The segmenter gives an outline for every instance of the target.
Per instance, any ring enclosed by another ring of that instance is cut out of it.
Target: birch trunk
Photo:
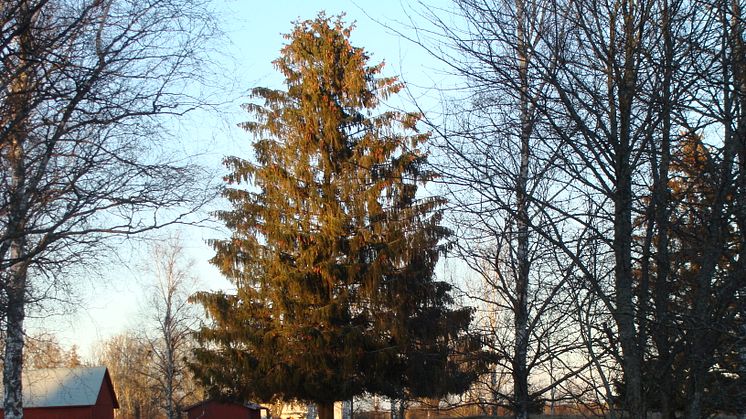
[[[746,243],[746,55],[746,38],[744,34],[744,23],[743,4],[735,0],[733,6],[734,20],[738,26],[735,32],[736,37],[735,54],[736,60],[734,64],[736,68],[734,72],[737,79],[739,110],[736,137],[736,141],[738,164],[737,188],[738,192],[737,218],[742,221],[740,227],[742,243]],[[738,349],[738,364],[737,371],[743,382],[746,382],[746,289],[742,285],[736,300],[741,307],[740,324],[736,329],[736,333],[740,332]],[[738,414],[738,419],[746,419],[746,401],[740,407]],[[741,246],[738,258],[742,261],[746,260],[746,246]],[[746,395],[746,390],[742,389],[741,396]]]
[[[398,401],[398,400],[392,398],[390,401],[390,418],[393,419],[403,419],[399,416]]]
[[[25,300],[26,282],[26,268],[25,263],[18,263],[9,269],[8,276],[7,292],[6,335],[3,372],[4,398],[4,419],[23,419],[22,382],[24,335]],[[18,252],[23,245],[19,243],[12,246],[10,258],[21,256]]]
[[[166,312],[163,321],[164,340],[166,355],[166,385],[167,409],[167,415],[169,419],[178,419],[180,415],[179,408],[178,410],[174,398],[174,388],[176,384],[175,375],[175,352],[176,338],[174,335],[172,313],[172,289],[171,285],[172,278],[167,278],[168,292],[166,296]]]
[[[742,307],[742,318],[744,322],[740,326],[740,331],[741,335],[740,344],[738,348],[739,364],[738,372],[741,380],[746,383],[746,307]],[[746,402],[741,407],[741,409],[737,415],[737,419],[746,419]],[[742,391],[746,392],[743,388]]]
[[[25,240],[22,233],[24,229],[26,208],[25,180],[23,166],[23,133],[14,137],[10,143],[9,159],[13,172],[11,179],[11,189],[14,196],[11,206],[12,216],[8,227],[9,237],[15,237],[11,242],[8,258],[15,263],[3,274],[6,284],[7,302],[6,313],[6,333],[3,373],[4,397],[4,410],[6,419],[23,419],[22,398],[22,381],[24,334],[24,327],[28,264],[25,252]]]
[[[353,400],[351,399],[342,402],[342,419],[352,419],[353,417]]]
[[[10,172],[9,196],[11,196],[6,235],[10,243],[8,255],[9,268],[2,275],[5,282],[7,297],[4,363],[3,368],[4,402],[3,401],[4,419],[23,419],[22,379],[24,338],[24,324],[28,266],[25,230],[27,223],[29,201],[26,189],[25,145],[28,133],[29,104],[34,81],[33,73],[24,69],[25,63],[33,59],[33,41],[30,31],[23,31],[18,37],[19,58],[16,70],[20,74],[13,80],[8,97],[10,128],[7,138],[5,161]],[[18,8],[18,24],[30,28],[33,21],[33,15],[25,1]]]
[[[8,237],[12,237],[8,256],[12,264],[3,275],[6,282],[7,303],[5,332],[6,336],[3,372],[4,398],[4,410],[6,419],[19,419],[23,418],[22,399],[22,380],[24,337],[25,304],[26,300],[28,263],[26,256],[26,246],[24,232],[26,223],[27,203],[28,199],[25,191],[24,146],[25,135],[23,123],[19,123],[19,128],[11,136],[7,158],[12,171],[10,191],[13,196],[10,207],[11,214],[9,223],[7,227]],[[20,95],[18,113],[23,112],[23,95]]]
[[[306,419],[317,419],[318,415],[317,414],[317,409],[316,404],[312,403],[308,403],[310,404],[307,404]]]

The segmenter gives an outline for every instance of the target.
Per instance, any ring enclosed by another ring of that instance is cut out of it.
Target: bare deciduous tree
[[[144,419],[157,417],[160,412],[160,408],[156,394],[153,390],[154,384],[150,376],[152,352],[146,340],[131,331],[112,337],[102,343],[98,349],[97,362],[108,367],[120,407],[117,414],[118,419]]]
[[[26,347],[24,353],[24,365],[31,369],[52,368],[71,368],[83,366],[77,351],[77,347],[73,346],[68,350],[63,349],[54,334],[44,333],[37,333],[26,338]]]
[[[508,406],[519,419],[542,407],[543,400],[552,396],[560,385],[587,367],[566,362],[568,355],[582,348],[568,331],[566,308],[571,306],[566,285],[573,275],[575,259],[564,256],[532,228],[554,223],[558,230],[543,229],[544,234],[555,236],[569,223],[564,214],[555,210],[565,200],[564,185],[555,178],[558,171],[554,166],[560,144],[538,108],[549,106],[546,99],[550,86],[541,75],[551,63],[542,60],[551,55],[544,38],[557,21],[548,17],[554,2],[526,0],[491,2],[476,0],[455,1],[456,23],[435,13],[426,16],[444,33],[433,47],[457,75],[464,79],[466,100],[457,99],[443,123],[434,122],[433,127],[440,137],[439,170],[451,204],[450,215],[459,237],[456,247],[458,255],[485,285],[463,289],[483,309],[486,338],[491,350],[502,359],[485,384],[493,394],[494,415],[499,404]],[[511,374],[512,385],[499,389],[498,369]],[[542,377],[549,371],[549,383]]]
[[[185,257],[179,236],[174,236],[165,241],[158,242],[151,246],[152,261],[146,265],[146,271],[154,278],[153,293],[149,302],[152,311],[149,315],[155,328],[149,335],[147,340],[152,356],[151,378],[155,384],[155,390],[168,419],[180,418],[182,409],[189,403],[196,401],[196,386],[187,365],[195,342],[191,334],[196,330],[199,317],[192,304],[188,302],[189,296],[196,291],[197,279],[192,275],[193,262]]]
[[[691,419],[708,412],[703,399],[721,348],[730,336],[739,336],[736,294],[744,285],[734,272],[742,272],[744,221],[744,186],[746,85],[742,2],[649,0],[600,2],[580,0],[482,2],[456,1],[456,23],[441,17],[454,11],[439,9],[432,16],[442,38],[427,46],[465,80],[468,95],[456,111],[458,118],[437,126],[447,150],[442,156],[456,222],[466,246],[461,243],[462,257],[484,278],[491,279],[503,299],[498,301],[515,317],[514,334],[500,346],[513,346],[507,357],[520,363],[522,303],[522,269],[542,273],[542,258],[533,256],[526,265],[523,237],[528,236],[532,255],[554,255],[553,270],[557,292],[549,301],[565,302],[561,299],[595,299],[592,311],[574,301],[570,317],[578,321],[574,328],[586,344],[585,355],[593,368],[573,377],[583,379],[595,374],[607,405],[621,407],[634,417],[643,417],[652,403],[667,418],[684,408]],[[708,148],[706,169],[678,186],[700,194],[698,198],[672,192],[682,158],[675,154],[692,134],[704,136]],[[678,381],[685,381],[686,401],[674,404]],[[549,319],[566,308],[559,304],[536,318]],[[514,372],[514,397],[524,379]],[[519,402],[512,401],[517,417],[524,414]],[[537,345],[552,335],[538,334]],[[614,356],[617,365],[607,364],[608,356]],[[618,366],[623,375],[615,377],[613,371]],[[528,308],[546,307],[533,301]]]
[[[190,83],[198,80],[204,49],[216,30],[203,1],[49,0],[24,0],[0,4],[0,231],[0,273],[2,277],[6,334],[4,372],[5,418],[22,418],[21,383],[24,315],[31,290],[46,288],[38,282],[55,278],[61,268],[84,260],[100,246],[103,238],[112,234],[133,234],[176,222],[189,222],[188,214],[196,212],[208,199],[198,166],[168,151],[166,129],[170,119],[207,103]]]

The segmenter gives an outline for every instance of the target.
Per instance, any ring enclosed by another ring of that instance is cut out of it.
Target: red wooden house
[[[187,414],[188,419],[260,419],[261,415],[260,412],[261,406],[251,403],[244,404],[220,402],[212,400],[206,400],[185,408],[184,410]]]
[[[105,367],[93,367],[91,368],[64,368],[31,370],[23,372],[23,387],[24,419],[114,419],[114,409],[119,407],[118,403],[108,371]],[[0,408],[0,419],[4,419],[4,412]]]

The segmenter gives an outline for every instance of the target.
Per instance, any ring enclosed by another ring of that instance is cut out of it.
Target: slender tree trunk
[[[733,56],[735,60],[734,65],[734,73],[739,91],[738,99],[740,102],[736,136],[738,163],[738,179],[737,183],[738,193],[737,217],[741,222],[740,228],[742,243],[746,243],[746,55],[746,41],[743,28],[743,16],[740,1],[734,0],[733,5],[734,36],[735,48]],[[742,286],[736,301],[740,303],[740,324],[737,329],[740,333],[738,348],[738,373],[741,379],[746,384],[746,290]],[[746,419],[746,403],[742,404],[738,419]],[[741,246],[739,261],[746,261],[746,246]],[[746,400],[746,389],[742,389],[741,396]]]
[[[526,19],[525,0],[516,0],[517,35],[517,59],[520,84],[520,120],[521,124],[520,141],[520,167],[516,182],[517,216],[517,259],[516,294],[514,312],[515,341],[513,369],[514,387],[514,416],[518,419],[528,419],[529,402],[527,354],[529,341],[528,320],[528,296],[530,263],[529,258],[528,207],[527,187],[530,152],[530,137],[532,129],[529,112],[528,83],[528,54],[526,42],[526,32],[525,23]]]
[[[739,359],[738,370],[739,377],[742,383],[746,383],[746,303],[742,302],[742,311],[741,309],[742,316],[740,328],[740,343],[738,347],[738,355]],[[737,419],[746,419],[746,403],[744,403],[740,406],[740,410],[737,414]],[[746,397],[746,389],[742,388],[739,395],[742,399]],[[743,298],[746,296],[742,295],[739,297]]]
[[[614,315],[619,331],[619,338],[623,353],[622,360],[626,386],[626,396],[627,408],[631,417],[636,418],[643,418],[645,414],[642,391],[641,356],[638,345],[632,287],[631,248],[632,233],[631,220],[631,179],[628,161],[619,157],[617,162],[619,166],[617,182],[617,190],[615,198],[615,231],[614,238],[616,309]]]
[[[10,268],[7,274],[7,288],[6,331],[3,373],[4,397],[4,410],[6,419],[23,419],[22,396],[22,376],[23,364],[24,330],[26,278],[26,263],[20,262]],[[16,247],[20,248],[23,244],[14,244],[10,254],[11,258],[20,256]]]
[[[11,179],[11,188],[13,195],[11,206],[11,221],[8,226],[9,237],[13,237],[9,252],[9,259],[13,262],[10,268],[3,274],[7,299],[5,333],[5,347],[3,371],[4,399],[4,410],[6,419],[19,419],[23,418],[22,399],[22,381],[25,307],[26,297],[28,263],[25,259],[25,239],[23,233],[25,225],[26,201],[23,162],[24,157],[22,139],[23,134],[18,134],[11,142],[8,156],[13,172]]]
[[[737,197],[737,219],[740,220],[741,243],[746,243],[746,55],[746,42],[743,31],[743,18],[739,1],[734,1],[733,9],[737,30],[734,31],[736,51],[733,55],[736,59],[734,72],[739,90],[740,112],[736,134],[737,153],[739,166],[737,186],[738,190]],[[740,308],[740,320],[739,318],[736,331],[740,333],[737,345],[737,372],[742,383],[746,383],[746,290],[743,286],[737,291],[736,301]],[[746,401],[741,404],[737,419],[746,419]],[[742,245],[739,255],[739,261],[746,261],[746,246]],[[741,400],[746,400],[746,388],[741,388],[740,394]]]
[[[707,353],[706,347],[708,344],[706,341],[708,333],[705,329],[711,326],[701,321],[708,315],[709,307],[708,303],[710,291],[709,278],[703,281],[704,275],[698,275],[699,283],[699,287],[705,289],[698,289],[695,295],[693,318],[690,325],[689,344],[691,349],[689,353],[688,392],[686,414],[686,419],[698,419],[702,417],[703,403],[707,372],[711,363]]]
[[[636,66],[638,44],[636,29],[640,22],[636,22],[634,11],[636,7],[634,1],[624,0],[621,5],[623,22],[624,38],[623,51],[618,52],[624,56],[624,64],[622,68],[610,70],[616,87],[618,102],[617,114],[611,122],[619,125],[614,140],[615,168],[615,190],[613,195],[614,209],[614,230],[613,247],[615,258],[615,283],[616,305],[614,316],[619,332],[619,339],[622,350],[622,365],[625,381],[626,407],[631,418],[644,418],[646,414],[642,388],[642,356],[638,343],[634,300],[633,295],[633,278],[631,248],[633,238],[632,223],[632,171],[631,164],[632,154],[631,139],[632,113],[637,81]]]
[[[662,104],[661,115],[662,120],[660,152],[653,198],[657,225],[656,262],[654,301],[656,322],[653,327],[653,339],[658,355],[657,365],[658,395],[660,402],[660,411],[662,419],[674,418],[676,407],[673,403],[674,380],[672,368],[673,358],[670,340],[671,322],[669,311],[670,288],[669,283],[670,264],[669,247],[669,224],[670,212],[668,206],[670,201],[669,180],[672,110],[671,86],[673,77],[674,58],[671,8],[668,0],[663,0],[662,9],[662,25],[664,49],[663,64],[663,85],[660,99]]]
[[[23,64],[33,58],[33,42],[30,29],[33,19],[27,3],[23,2],[19,7],[18,25],[26,28],[18,38],[19,56],[18,74],[11,87],[8,100],[11,118],[5,159],[10,173],[10,186],[8,191],[11,196],[6,236],[10,238],[9,259],[11,267],[1,274],[5,283],[7,300],[6,315],[5,346],[3,372],[4,398],[3,406],[5,419],[23,419],[22,381],[25,308],[27,285],[28,262],[26,256],[26,231],[28,212],[28,195],[26,189],[25,145],[28,133],[29,105],[34,75],[23,70]]]
[[[497,371],[492,370],[490,374],[491,376],[491,387],[492,405],[490,410],[492,416],[498,416],[498,398],[499,396],[497,388]]]
[[[702,250],[700,269],[696,276],[696,284],[690,326],[689,381],[686,414],[687,419],[697,419],[703,416],[703,406],[708,371],[714,362],[713,357],[713,335],[717,335],[712,326],[714,310],[711,303],[713,288],[713,280],[722,256],[728,220],[725,208],[732,182],[733,170],[735,165],[737,175],[743,176],[743,172],[738,173],[738,169],[743,169],[744,145],[746,138],[746,118],[743,107],[746,103],[746,65],[741,4],[740,0],[734,0],[719,6],[725,8],[723,25],[728,27],[727,45],[723,53],[723,80],[733,80],[734,91],[724,82],[724,101],[726,113],[724,134],[722,163],[719,169],[719,184],[710,210],[711,214],[707,228],[707,238]],[[738,178],[735,182],[739,192],[744,190],[743,178]],[[742,196],[738,193],[736,199],[741,200]],[[742,249],[740,257],[745,254]],[[735,131],[731,128],[735,125]]]
[[[167,414],[169,419],[178,419],[179,416],[174,399],[174,387],[175,383],[174,370],[174,358],[173,351],[168,342],[167,343],[168,347],[167,352],[168,359],[167,372],[167,389],[166,387],[167,395]]]
[[[173,325],[173,321],[171,313],[172,302],[171,283],[172,278],[167,278],[166,312],[163,322],[164,341],[166,353],[166,386],[167,408],[167,415],[169,419],[178,419],[179,413],[174,400],[175,374],[175,345]]]
[[[740,334],[737,349],[737,372],[742,383],[746,383],[746,290],[742,289],[738,293],[736,300],[741,307],[740,318],[737,330]],[[746,138],[741,140],[744,148],[740,154],[740,175],[741,179],[739,187],[740,189],[739,196],[741,202],[739,206],[741,211],[746,212]],[[741,405],[737,417],[739,419],[746,419],[746,402]],[[739,260],[746,260],[746,246],[740,251]],[[746,388],[742,388],[739,395],[743,400],[746,399]],[[746,230],[742,229],[742,243],[746,243]],[[742,219],[746,219],[746,215],[741,215]],[[746,85],[743,90],[746,91]],[[744,133],[746,137],[746,129]],[[746,122],[746,117],[743,121]]]
[[[740,5],[738,1],[734,1],[733,10],[737,29],[735,33],[735,51],[733,55],[736,59],[734,72],[739,90],[740,112],[736,134],[737,138],[738,174],[737,186],[738,190],[737,197],[737,218],[740,222],[741,242],[746,244],[746,56],[746,42],[743,31],[743,19]],[[746,384],[746,289],[742,288],[737,291],[736,301],[740,308],[740,319],[736,331],[740,333],[737,345],[737,372],[741,382]],[[743,401],[737,414],[737,419],[746,419],[746,402]],[[746,261],[746,246],[741,246],[739,261]],[[746,400],[746,388],[742,388],[738,395],[742,400]]]
[[[353,417],[353,399],[351,399],[342,402],[342,419],[352,419]]]
[[[615,272],[616,309],[614,315],[619,331],[619,338],[622,349],[622,361],[626,386],[625,391],[627,409],[631,418],[645,418],[642,391],[641,357],[639,351],[634,321],[635,317],[633,302],[631,260],[631,228],[630,189],[629,178],[625,179],[621,177],[617,186],[619,189],[616,197],[615,228],[614,246],[616,263]]]
[[[390,399],[390,411],[391,419],[405,419],[406,408],[406,404],[404,399]]]

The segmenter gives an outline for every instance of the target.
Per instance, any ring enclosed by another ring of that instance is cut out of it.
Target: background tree
[[[150,346],[146,340],[132,332],[128,332],[113,337],[103,342],[97,355],[97,363],[104,365],[108,368],[117,396],[120,407],[117,413],[117,417],[123,419],[144,419],[161,417],[161,408],[157,392],[153,391],[155,385],[150,371],[153,356]]]
[[[665,403],[675,399],[675,384],[681,376],[687,381],[687,417],[701,417],[708,374],[717,360],[715,319],[728,320],[738,286],[724,268],[724,258],[737,265],[743,226],[743,213],[730,204],[743,199],[743,104],[743,24],[742,2],[706,2],[705,14],[701,2],[653,0],[600,2],[577,0],[567,1],[456,2],[455,10],[439,9],[432,15],[442,37],[427,45],[465,81],[467,96],[456,109],[457,118],[440,123],[447,185],[453,192],[459,236],[471,237],[461,255],[482,278],[492,279],[513,319],[521,317],[519,267],[541,268],[540,257],[520,265],[520,220],[528,225],[529,243],[538,242],[535,255],[548,256],[547,272],[561,272],[554,284],[562,284],[550,301],[562,302],[534,315],[548,320],[570,306],[578,309],[561,319],[583,320],[569,329],[586,343],[583,354],[594,369],[570,375],[585,381],[592,373],[601,379],[590,387],[605,388],[606,405],[616,400],[612,386],[618,368],[625,382],[621,407],[637,418],[646,415],[648,388],[656,387],[663,416],[675,415],[675,408]],[[698,203],[670,190],[679,146],[690,133],[702,134],[713,148],[707,177],[712,183],[711,197]],[[697,247],[703,251],[683,255],[677,212],[701,213]],[[686,345],[692,365],[678,364],[680,330],[686,330]],[[700,267],[691,279],[691,291],[679,279],[681,264]],[[696,289],[691,310],[683,308],[676,300]],[[551,334],[537,333],[534,346],[546,345]],[[529,177],[522,177],[524,157],[529,156]],[[528,218],[521,213],[520,197],[527,199]],[[516,332],[506,342],[518,349]],[[525,138],[530,141],[529,153],[522,153]],[[504,249],[497,249],[490,241],[505,243]],[[736,331],[724,321],[720,330]],[[503,257],[502,266],[491,261]]]
[[[0,264],[5,332],[4,379],[4,409],[6,418],[22,418],[21,380],[26,302],[41,298],[33,292],[55,288],[56,281],[64,281],[61,270],[101,251],[103,236],[114,234],[133,234],[174,222],[183,222],[209,199],[200,178],[205,174],[186,159],[171,155],[165,141],[167,120],[206,103],[188,84],[198,79],[196,70],[206,68],[200,52],[216,31],[202,0],[136,2],[113,0],[22,0],[0,4],[0,221]]]
[[[196,342],[192,335],[200,319],[195,306],[188,303],[188,296],[195,291],[197,281],[192,272],[192,261],[186,257],[178,234],[153,242],[148,249],[148,259],[143,262],[142,270],[146,278],[144,290],[146,305],[142,310],[138,330],[133,329],[105,340],[97,349],[96,362],[108,368],[120,402],[118,416],[125,419],[166,418],[181,417],[182,408],[201,399],[202,390],[194,379],[187,365]]]
[[[179,236],[173,236],[165,240],[154,243],[150,248],[152,259],[145,267],[145,272],[155,280],[151,288],[152,292],[148,307],[154,328],[146,332],[146,340],[151,356],[149,374],[154,384],[155,395],[168,419],[180,418],[183,407],[198,400],[196,388],[187,364],[194,346],[193,333],[196,329],[199,319],[195,307],[188,302],[188,298],[196,289],[197,280],[192,274],[192,261],[185,258]]]
[[[519,220],[519,206],[512,205],[522,193],[519,162],[499,154],[509,144],[514,156],[523,156],[519,143],[505,140],[519,137],[522,97],[533,112],[530,156],[541,170],[530,171],[529,181],[539,186],[527,197],[534,214],[528,218],[529,234],[544,245],[543,252],[560,267],[555,272],[568,272],[558,296],[568,296],[576,309],[572,314],[586,347],[584,353],[600,379],[592,387],[605,388],[607,405],[614,403],[636,418],[646,415],[650,387],[655,389],[663,416],[674,416],[677,382],[684,380],[687,418],[701,417],[710,373],[716,367],[718,339],[740,335],[730,323],[742,283],[740,254],[744,223],[743,206],[734,203],[744,200],[744,103],[742,2],[708,2],[703,15],[703,3],[684,1],[618,1],[604,3],[580,1],[562,2],[456,2],[464,25],[435,19],[449,48],[437,43],[433,50],[466,79],[469,93],[464,107],[483,117],[481,125],[467,118],[455,129],[444,123],[447,168],[470,176],[447,181],[457,196],[469,198],[466,179],[476,179],[475,204],[467,220],[467,228],[486,237],[495,233],[509,244],[516,231],[495,229],[506,217],[493,221],[494,207]],[[672,190],[684,159],[676,153],[690,134],[702,135],[708,147],[707,170],[686,175],[707,181],[688,184],[697,198]],[[529,33],[528,86],[521,76],[521,34]],[[696,234],[685,233],[688,216],[702,217]],[[520,287],[504,287],[508,301],[521,299]],[[485,257],[481,264],[470,264],[490,276],[495,269]],[[622,400],[614,397],[614,379],[624,381]],[[679,368],[691,372],[685,377],[676,376]],[[517,240],[507,248],[519,248]],[[452,138],[467,138],[462,144]]]
[[[76,346],[72,346],[69,350],[65,350],[59,343],[56,337],[52,334],[45,333],[41,333],[26,337],[26,349],[24,353],[24,364],[28,368],[34,369],[51,368],[74,368],[84,366],[78,354]]]
[[[591,362],[577,362],[583,349],[581,334],[569,314],[574,308],[571,281],[577,281],[577,264],[580,256],[589,249],[587,238],[597,233],[590,224],[583,226],[565,212],[574,202],[565,195],[567,176],[556,166],[562,144],[543,112],[552,105],[549,100],[551,87],[544,73],[558,65],[546,40],[563,20],[551,12],[556,2],[525,0],[492,2],[477,0],[455,1],[450,15],[434,10],[425,15],[438,28],[439,34],[428,45],[459,78],[457,98],[448,99],[444,115],[432,116],[431,123],[438,136],[436,166],[450,202],[447,214],[458,238],[455,255],[470,268],[460,288],[479,306],[481,330],[490,349],[501,359],[481,384],[491,392],[492,413],[496,414],[499,406],[511,409],[516,417],[524,418],[541,407],[543,400],[561,398],[560,390],[590,366]],[[556,248],[556,240],[564,240],[566,252]],[[497,377],[510,374],[510,381]]]
[[[448,231],[439,225],[442,199],[418,197],[416,189],[433,175],[423,169],[426,155],[418,148],[430,135],[416,132],[417,114],[390,112],[375,114],[382,100],[402,88],[393,78],[378,77],[383,65],[369,66],[366,52],[349,44],[350,28],[321,14],[317,19],[297,23],[275,65],[285,78],[286,91],[257,88],[252,93],[264,103],[245,106],[257,119],[242,126],[256,136],[255,163],[235,157],[226,158],[231,186],[224,194],[235,208],[218,214],[232,232],[232,238],[213,242],[217,254],[213,261],[237,287],[237,294],[202,293],[197,296],[213,323],[198,333],[202,346],[196,353],[196,376],[212,390],[240,400],[250,396],[266,400],[278,396],[316,402],[322,419],[332,418],[333,401],[345,400],[366,390],[399,398],[403,393],[426,396],[462,389],[471,372],[461,371],[449,356],[454,344],[471,344],[465,334],[470,311],[450,309],[449,285],[433,280],[433,271]],[[428,382],[435,370],[443,373],[438,381]],[[459,381],[448,382],[459,371]],[[251,181],[255,189],[242,186]]]

